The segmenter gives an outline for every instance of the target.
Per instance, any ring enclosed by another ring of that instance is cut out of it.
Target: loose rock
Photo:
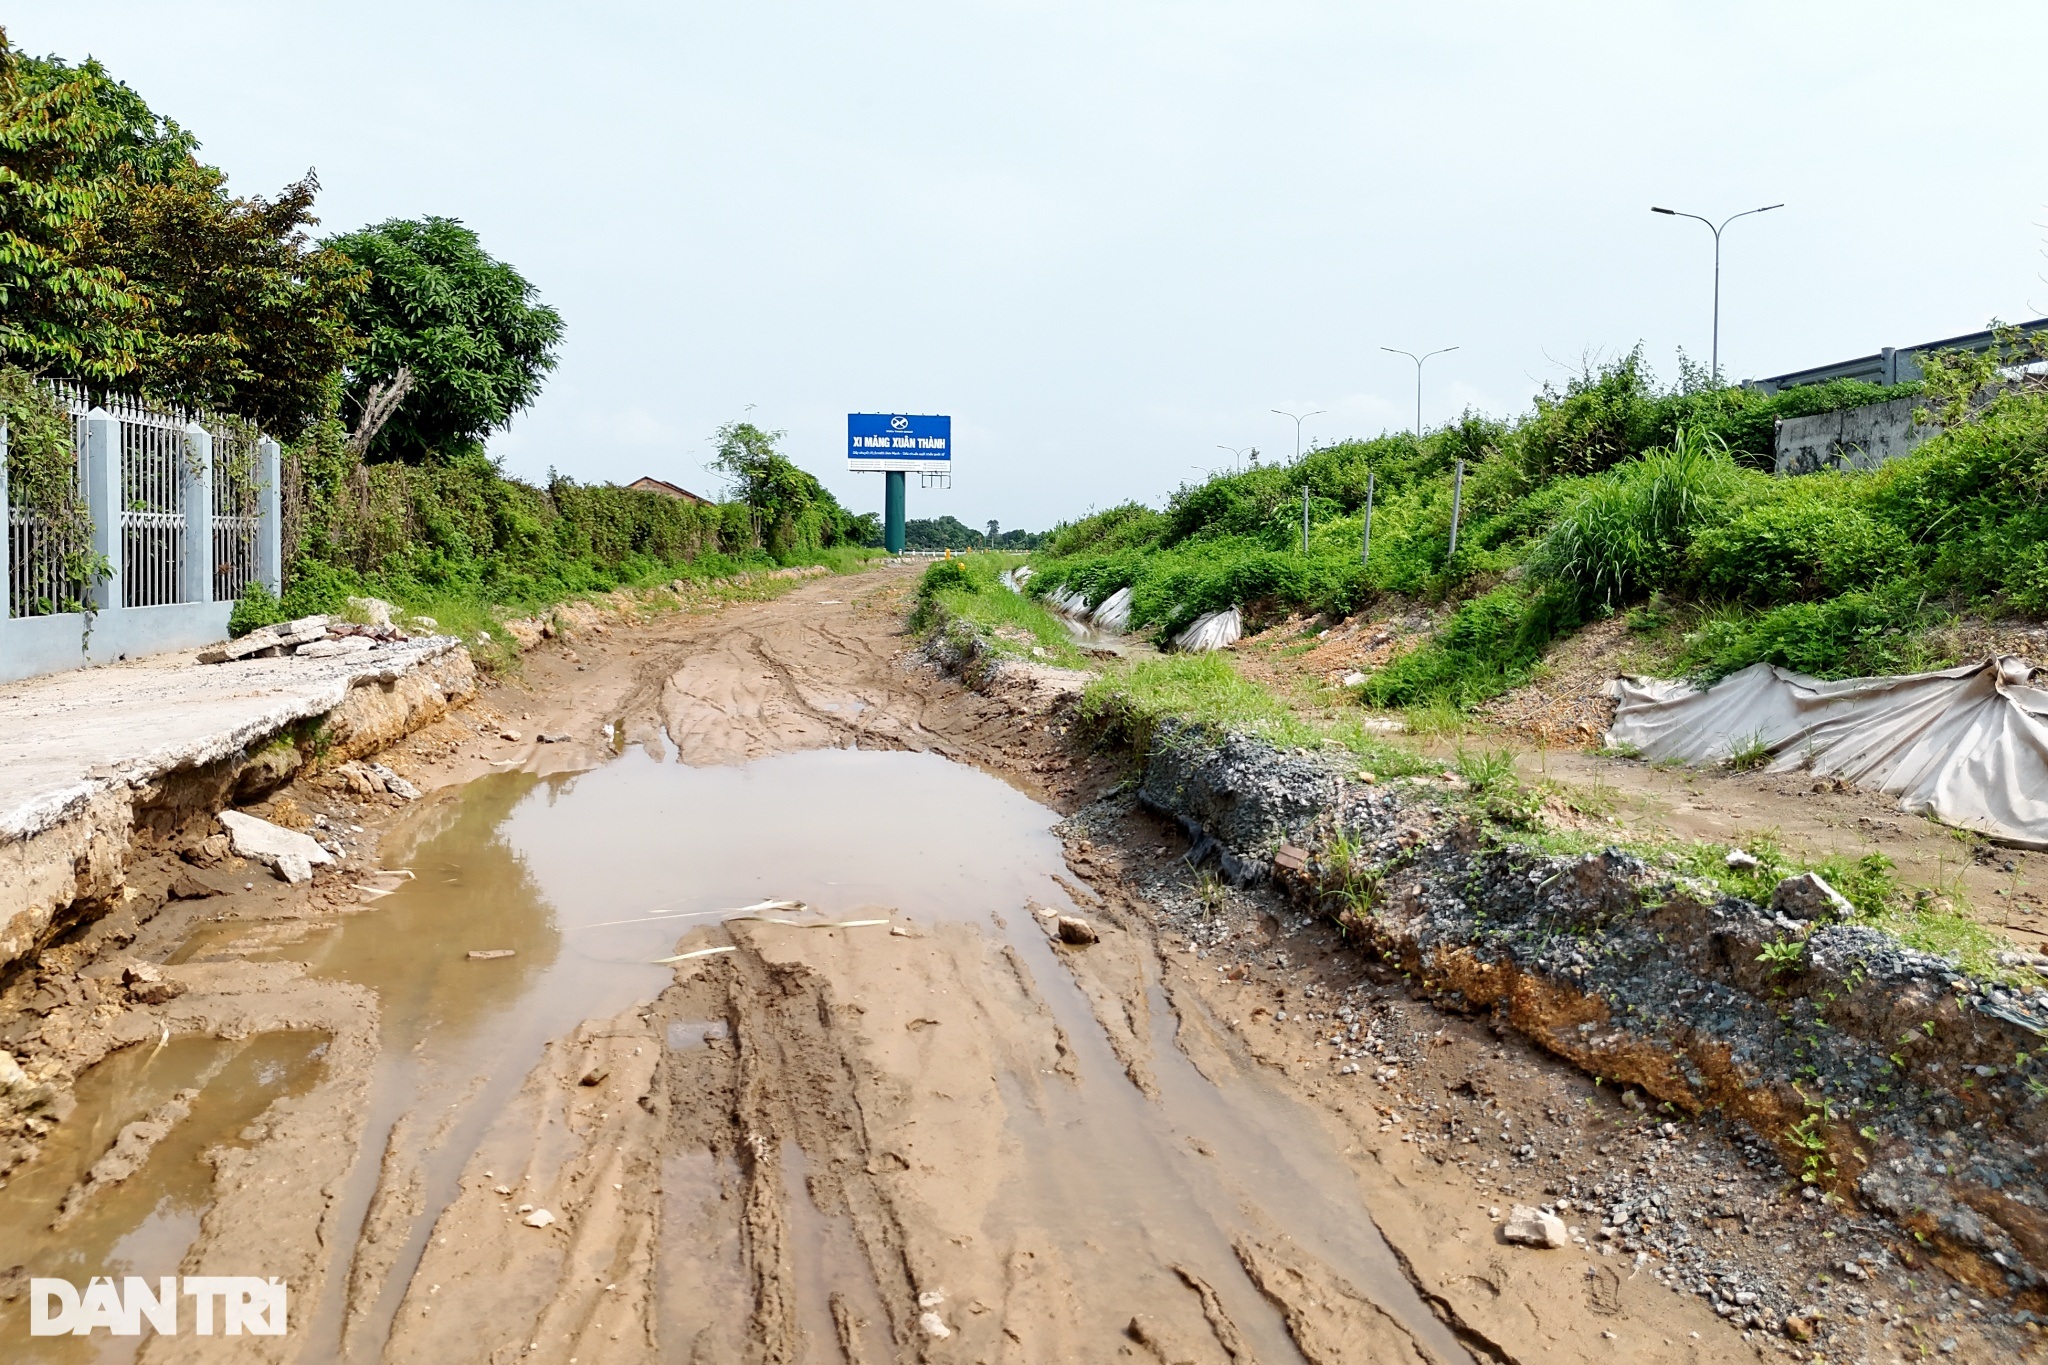
[[[1848,918],[1854,915],[1854,906],[1817,873],[1807,872],[1782,880],[1774,890],[1770,905],[1772,911],[1796,918],[1810,920],[1823,917]]]
[[[1563,1220],[1555,1214],[1524,1205],[1514,1205],[1502,1229],[1502,1235],[1506,1240],[1524,1245],[1548,1248],[1563,1248],[1569,1244],[1569,1232]]]
[[[1062,942],[1075,946],[1085,946],[1099,942],[1099,935],[1087,921],[1077,917],[1059,916],[1056,922],[1057,936]]]

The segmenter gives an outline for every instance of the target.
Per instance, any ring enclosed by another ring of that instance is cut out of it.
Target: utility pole
[[[1784,204],[1780,203],[1741,212],[1731,216],[1717,226],[1709,219],[1699,215],[1653,206],[1651,212],[1663,215],[1689,218],[1707,225],[1714,236],[1714,270],[1713,323],[1711,349],[1711,372],[1714,384],[1718,387],[1720,380],[1718,353],[1719,297],[1721,272],[1721,241],[1723,229],[1738,218],[1782,208]]]
[[[1369,470],[1367,493],[1365,504],[1361,565],[1367,564],[1369,560],[1371,526],[1373,513],[1374,489],[1374,473]]]
[[[1400,349],[1382,346],[1381,350],[1409,357],[1416,364],[1416,416],[1415,435],[1419,441],[1422,436],[1422,371],[1424,362],[1435,355],[1448,353],[1457,350],[1458,346],[1443,348],[1419,355]]]
[[[1465,464],[1464,459],[1458,459],[1455,464],[1452,517],[1451,518],[1449,548],[1447,556],[1447,563],[1455,557],[1461,508],[1462,483]]]
[[[1274,408],[1273,413],[1289,417],[1296,422],[1297,436],[1295,451],[1295,463],[1299,462],[1301,455],[1302,424],[1308,416],[1321,415],[1325,410],[1315,410],[1311,412],[1299,415]]]
[[[1302,551],[1304,555],[1308,554],[1310,523],[1310,490],[1305,480],[1302,491]]]

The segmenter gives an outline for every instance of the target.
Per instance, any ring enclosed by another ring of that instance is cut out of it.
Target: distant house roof
[[[676,485],[647,475],[625,486],[633,490],[657,493],[685,500],[702,505],[711,505],[711,501]]]

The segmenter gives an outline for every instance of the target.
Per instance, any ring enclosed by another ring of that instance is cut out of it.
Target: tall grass
[[[1654,449],[1597,477],[1537,547],[1529,562],[1531,576],[1567,589],[1581,611],[1614,610],[1667,581],[1673,565],[1700,528],[1724,518],[1747,481],[1763,477],[1738,469],[1725,443],[1713,435],[1680,428],[1668,448]]]

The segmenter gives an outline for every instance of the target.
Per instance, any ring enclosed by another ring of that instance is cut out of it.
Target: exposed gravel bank
[[[2031,1054],[2048,1028],[2048,992],[2013,993],[1857,924],[1812,925],[1684,880],[1617,848],[1579,858],[1550,856],[1487,830],[1449,785],[1429,778],[1365,784],[1348,754],[1278,750],[1255,739],[1167,725],[1155,731],[1135,796],[1180,824],[1194,843],[1189,862],[1214,861],[1239,886],[1262,884],[1368,947],[1435,1004],[1491,1018],[1627,1093],[1642,1115],[1637,1146],[1547,1186],[1588,1222],[1583,1234],[1783,1344],[1886,1325],[1912,1299],[1928,1332],[1896,1319],[1930,1350],[1940,1350],[1949,1322],[2032,1341],[2047,1305],[2048,1197],[2040,1169],[2047,1085]],[[1332,1045],[1363,1068],[1394,1054],[1372,1046],[1370,1020],[1354,1008]],[[1779,969],[1761,959],[1764,947],[1805,940],[1798,964]],[[1717,1164],[1694,1139],[1714,1127],[1728,1132]],[[1808,1216],[1805,1228],[1785,1227],[1787,1197]],[[1749,1234],[1731,1243],[1701,1234],[1724,1225]],[[1957,1283],[1918,1273],[1932,1259]],[[1514,1159],[1537,1162],[1533,1143]]]

